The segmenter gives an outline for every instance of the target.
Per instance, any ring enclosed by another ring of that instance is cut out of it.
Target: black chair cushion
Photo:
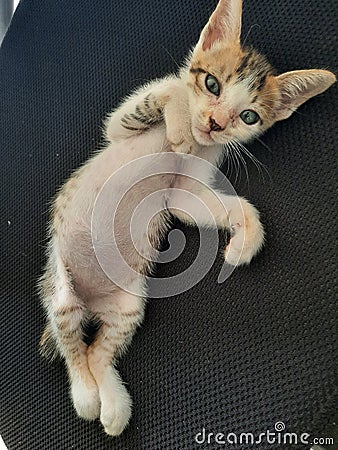
[[[38,341],[45,321],[35,287],[44,263],[45,233],[50,199],[69,174],[103,143],[102,130],[103,119],[131,89],[148,80],[176,70],[191,46],[197,41],[200,31],[215,5],[215,1],[124,0],[120,2],[80,0],[22,0],[0,50],[1,254],[1,290],[0,313],[2,325],[0,377],[0,432],[10,449],[47,449],[186,450],[202,448],[223,448],[217,444],[196,444],[195,437],[203,428],[212,433],[273,432],[276,421],[283,421],[287,431],[323,437],[335,418],[335,365],[336,324],[334,303],[336,291],[335,275],[336,135],[337,87],[308,102],[290,119],[273,127],[262,139],[271,151],[257,141],[248,147],[268,168],[271,178],[261,177],[253,165],[249,164],[249,186],[244,175],[236,184],[237,191],[251,200],[261,212],[267,235],[265,248],[249,267],[239,268],[224,284],[216,284],[222,261],[220,256],[208,275],[190,291],[172,298],[149,300],[145,322],[135,337],[129,351],[119,363],[119,369],[134,399],[134,413],[128,429],[117,439],[106,437],[99,422],[87,423],[77,418],[69,397],[65,370],[61,361],[49,365],[38,355]],[[316,67],[337,69],[335,0],[287,0],[273,3],[269,0],[255,0],[244,4],[243,37],[266,55],[279,71]],[[183,257],[177,263],[158,268],[159,277],[179,271],[199,245],[197,230],[177,224],[186,234],[188,245]],[[264,443],[256,449],[279,448]],[[222,447],[244,449],[240,444]],[[291,445],[282,448],[303,448]]]

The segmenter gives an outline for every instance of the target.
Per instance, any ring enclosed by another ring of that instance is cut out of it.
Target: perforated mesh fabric
[[[271,151],[257,141],[248,148],[269,168],[270,177],[260,177],[254,166],[249,165],[249,186],[244,176],[236,184],[238,192],[247,196],[260,209],[267,234],[266,247],[249,267],[240,268],[223,284],[216,284],[222,261],[218,260],[206,278],[188,292],[172,298],[149,301],[145,321],[135,337],[129,351],[119,364],[119,369],[133,397],[134,411],[130,425],[120,438],[106,437],[99,422],[87,423],[77,418],[67,392],[67,381],[62,361],[49,365],[38,356],[37,347],[44,320],[35,289],[36,280],[43,266],[48,203],[59,186],[102,142],[102,120],[131,89],[147,80],[176,70],[176,61],[181,63],[215,5],[215,1],[125,1],[53,0],[46,1],[22,0],[0,51],[1,159],[1,298],[0,431],[9,449],[60,450],[114,449],[119,450],[185,450],[214,448],[243,449],[240,445],[197,444],[193,438],[204,426],[208,432],[219,433],[262,432],[274,429],[275,422],[283,421],[289,431],[323,437],[334,421],[336,408],[335,360],[336,326],[334,302],[337,293],[335,276],[336,136],[337,86],[307,104],[289,120],[274,127],[263,139]],[[256,0],[244,4],[244,38],[253,24],[247,41],[266,54],[280,72],[297,68],[328,67],[337,71],[336,1],[286,0],[279,2]],[[194,252],[198,247],[198,237],[196,231],[179,224]],[[180,269],[182,258],[174,266],[158,268],[161,276]],[[261,444],[250,448],[277,449],[278,445]],[[291,445],[280,448],[304,448]]]

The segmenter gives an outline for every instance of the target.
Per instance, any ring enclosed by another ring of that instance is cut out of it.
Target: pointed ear
[[[197,47],[201,47],[203,51],[210,49],[216,41],[220,41],[239,44],[240,38],[241,28],[242,0],[220,0],[215,10],[211,16],[207,24],[202,31]]]
[[[281,120],[286,119],[302,104],[312,97],[321,93],[328,89],[336,80],[335,75],[329,71],[325,70],[314,70],[303,70],[288,72],[278,76],[276,78],[278,88],[281,95],[281,102],[276,114],[276,120]]]

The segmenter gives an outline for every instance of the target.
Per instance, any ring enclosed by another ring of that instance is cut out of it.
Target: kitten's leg
[[[137,326],[141,323],[144,313],[144,299],[138,296],[122,291],[118,291],[109,297],[92,304],[91,309],[102,323],[94,342],[88,349],[88,361],[90,370],[94,377],[98,386],[101,403],[101,409],[100,420],[104,427],[107,434],[115,436],[120,434],[128,424],[130,418],[132,402],[130,396],[113,364],[120,353],[125,350],[132,338]]]
[[[117,109],[108,118],[106,129],[106,136],[111,141],[120,141],[129,137],[137,135],[146,131],[157,124],[165,120],[167,128],[167,138],[173,150],[185,153],[190,153],[194,140],[191,132],[190,115],[188,104],[188,98],[186,86],[181,80],[175,77],[169,77],[155,81],[138,90],[132,95]]]
[[[206,214],[206,209],[201,207],[200,203],[195,203],[188,198],[184,193],[175,193],[171,198],[168,204],[168,208],[170,212],[184,222],[194,225],[203,226],[216,226],[221,229],[227,228],[231,233],[231,239],[225,250],[225,258],[228,263],[232,265],[248,264],[252,258],[262,247],[264,240],[264,232],[263,227],[259,219],[259,213],[256,208],[249,203],[246,199],[239,197],[227,195],[214,189],[200,188],[192,189],[186,186],[186,189],[193,193],[210,211],[211,215]]]
[[[187,89],[184,85],[180,85],[172,89],[170,100],[166,103],[164,111],[164,116],[167,129],[167,138],[174,152],[187,154],[192,153],[193,146],[196,144],[191,131],[191,116],[189,108]]]
[[[225,258],[228,263],[232,265],[249,264],[253,256],[257,254],[262,247],[264,242],[264,230],[259,218],[259,213],[257,209],[244,198],[239,198],[239,205],[237,201],[231,211],[230,209],[229,217],[231,233],[231,239],[225,250]]]
[[[141,133],[148,130],[153,126],[163,121],[164,106],[169,100],[171,84],[176,84],[175,77],[169,77],[164,79],[154,81],[140,88],[131,95],[114,111],[109,116],[106,123],[106,135],[107,139],[113,142],[118,142]]]
[[[43,345],[47,334],[52,336],[55,341],[58,351],[65,360],[68,372],[71,389],[71,395],[74,406],[79,416],[85,419],[90,420],[96,419],[99,415],[100,409],[100,402],[97,385],[92,375],[89,370],[87,358],[87,346],[83,341],[82,322],[86,319],[88,312],[80,298],[77,296],[72,287],[69,278],[69,274],[60,261],[55,272],[47,272],[44,278],[54,285],[53,294],[50,298],[43,298],[48,314],[49,322],[46,328],[46,332],[42,335],[41,345]]]

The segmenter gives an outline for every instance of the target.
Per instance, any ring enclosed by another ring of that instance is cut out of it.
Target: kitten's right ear
[[[202,48],[203,51],[210,49],[217,41],[229,43],[230,44],[240,44],[241,23],[242,9],[242,0],[220,0],[215,10],[211,16],[207,24],[202,31],[199,41],[196,48]]]

